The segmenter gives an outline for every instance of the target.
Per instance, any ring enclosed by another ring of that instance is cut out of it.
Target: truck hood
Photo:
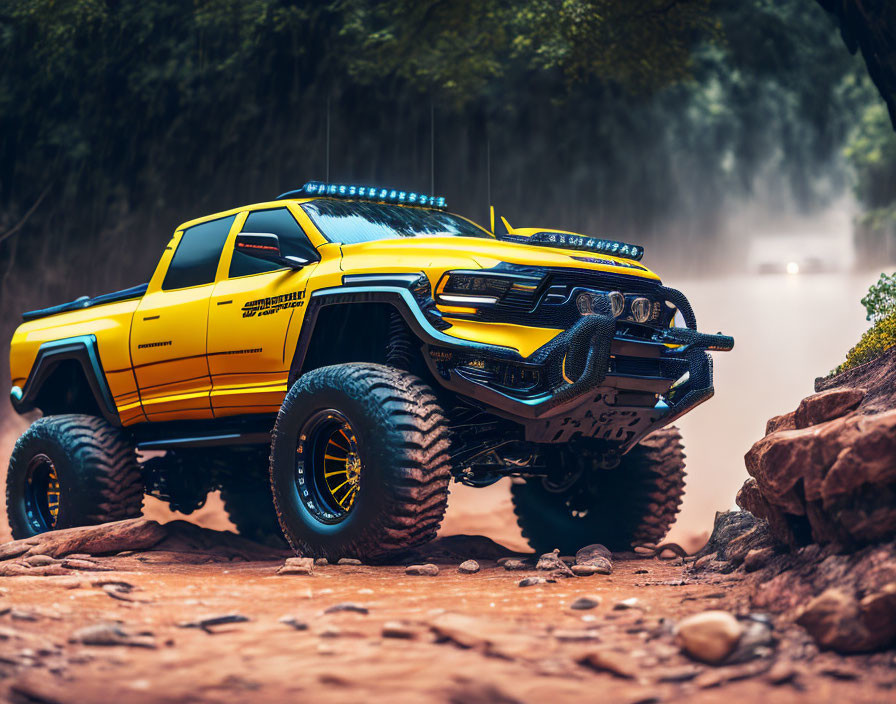
[[[492,268],[502,262],[535,267],[559,267],[601,271],[659,281],[657,275],[639,263],[605,254],[480,238],[446,236],[442,237],[420,237],[374,241],[342,246],[342,267],[344,271],[383,271],[463,268]]]

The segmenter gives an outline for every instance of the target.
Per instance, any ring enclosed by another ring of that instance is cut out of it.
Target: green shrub
[[[876,323],[893,314],[896,309],[896,273],[889,275],[882,273],[877,283],[873,284],[866,295],[860,300],[866,311],[866,319]]]
[[[876,321],[872,327],[862,335],[861,339],[848,353],[845,361],[834,370],[833,375],[842,372],[874,359],[890,348],[896,345],[896,310]]]

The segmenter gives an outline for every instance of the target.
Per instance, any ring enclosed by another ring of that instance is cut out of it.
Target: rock
[[[621,678],[632,679],[638,676],[640,669],[633,657],[604,648],[603,649],[590,651],[578,659],[579,664],[598,671],[607,672]]]
[[[778,686],[792,682],[800,675],[800,671],[792,661],[782,659],[775,662],[765,675],[766,681],[773,685]]]
[[[277,570],[277,574],[286,575],[313,576],[314,570],[314,565],[315,561],[311,558],[299,557],[286,558],[283,565]]]
[[[428,564],[414,565],[410,565],[406,567],[405,572],[407,575],[418,576],[437,576],[439,573],[439,567],[433,564],[429,563]]]
[[[795,412],[790,412],[785,414],[773,417],[767,421],[765,434],[769,435],[780,430],[792,430],[796,429],[795,418]]]
[[[713,610],[693,615],[682,620],[676,630],[676,642],[686,654],[697,660],[711,664],[719,664],[734,651],[744,632],[744,626],[729,612]]]
[[[703,569],[713,560],[729,561],[737,565],[741,563],[749,550],[778,545],[772,534],[768,524],[748,510],[742,511],[716,512],[712,533],[707,543],[696,555],[695,569]],[[711,556],[715,556],[705,562],[700,561]]]
[[[521,571],[530,569],[532,568],[522,560],[514,558],[509,558],[501,563],[504,569],[510,571]]]
[[[575,557],[576,564],[584,565],[589,564],[593,564],[594,559],[601,558],[607,561],[612,561],[612,554],[610,550],[601,544],[592,544],[578,550]]]
[[[616,602],[613,607],[613,610],[617,611],[635,609],[643,609],[643,604],[637,597],[632,597]]]
[[[39,554],[24,559],[22,562],[30,567],[42,567],[58,563],[56,559],[47,555]]]
[[[79,527],[58,530],[19,540],[0,546],[0,560],[20,556],[29,557],[37,555],[43,555],[56,558],[66,555],[78,554],[86,556],[118,553],[124,550],[144,550],[155,546],[167,536],[167,529],[156,521],[143,518],[137,518],[91,526]]]
[[[419,635],[418,629],[399,621],[388,621],[383,626],[381,633],[382,637],[387,638],[410,640],[416,639]]]
[[[330,564],[327,558],[324,557],[314,558],[314,565],[319,566],[326,566]]]
[[[858,602],[855,597],[839,588],[829,588],[809,602],[797,617],[797,622],[805,628],[820,647],[843,653],[867,652],[879,649],[896,641],[896,582],[884,586],[880,591],[868,595]]]
[[[518,584],[519,587],[526,587],[549,583],[548,580],[542,577],[526,577],[521,580]]]
[[[325,609],[323,613],[326,614],[344,612],[349,612],[367,615],[369,612],[368,608],[352,602],[341,603],[336,604]]]
[[[602,597],[595,595],[593,596],[583,596],[576,599],[570,606],[571,609],[576,610],[587,610],[595,608],[602,603]]]
[[[700,570],[708,566],[712,562],[716,561],[718,554],[714,552],[710,554],[704,555],[696,560],[693,564],[693,569]]]
[[[138,647],[154,649],[156,645],[154,637],[148,633],[133,634],[117,624],[98,624],[77,630],[69,641],[86,645],[101,646],[122,646]]]
[[[757,548],[749,550],[745,555],[743,563],[744,569],[748,572],[756,571],[766,566],[771,559],[775,556],[776,552],[775,548],[771,547],[766,547],[762,548]]]
[[[480,567],[479,563],[474,560],[466,560],[459,565],[457,571],[462,574],[474,574],[480,572]]]
[[[362,565],[362,561],[357,559],[351,558],[340,558],[337,563],[338,565],[342,565],[357,566]]]
[[[568,565],[560,558],[558,548],[552,552],[541,555],[536,565],[536,570],[552,572],[552,578],[560,578],[573,577],[575,575]]]
[[[599,634],[594,630],[581,630],[557,629],[552,632],[553,637],[562,642],[591,642],[600,640]]]
[[[8,613],[11,619],[31,622],[38,621],[40,617],[37,613],[25,610],[15,608],[11,608]]]
[[[595,565],[587,564],[583,565],[573,564],[570,569],[575,576],[580,577],[591,576],[595,574],[609,574],[601,570],[601,568]]]
[[[89,571],[112,571],[112,568],[107,566],[102,565],[92,560],[67,558],[62,561],[62,567],[72,570]]]
[[[213,629],[218,626],[246,622],[251,619],[241,614],[235,613],[222,615],[212,616],[193,621],[181,622],[176,625],[181,628],[198,628],[210,634],[215,632]]]
[[[760,658],[767,658],[773,655],[775,642],[772,633],[771,622],[763,615],[752,614],[741,622],[744,629],[735,649],[725,658],[724,665],[742,664]]]
[[[296,630],[303,631],[308,630],[309,627],[307,622],[295,616],[288,615],[290,616],[285,616],[279,619],[278,622],[289,626]]]
[[[794,424],[796,429],[807,428],[843,416],[858,407],[868,392],[862,388],[841,388],[839,389],[832,389],[815,394],[802,400],[794,414]]]

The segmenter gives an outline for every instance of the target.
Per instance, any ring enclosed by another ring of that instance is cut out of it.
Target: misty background
[[[445,195],[451,210],[486,223],[490,203],[514,225],[554,227],[646,245],[645,263],[691,298],[701,329],[735,335],[735,351],[716,355],[716,398],[681,420],[689,457],[690,486],[675,537],[709,528],[713,511],[730,507],[744,474],[742,455],[762,434],[767,417],[790,410],[812,390],[812,380],[837,365],[867,325],[858,298],[896,256],[896,143],[886,107],[868,78],[864,63],[845,49],[834,19],[810,0],[588,0],[333,2],[126,0],[7,0],[0,8],[0,362],[8,369],[8,343],[23,311],[146,282],[175,226],[194,217],[270,198],[312,179],[385,185]],[[4,468],[13,440],[27,423],[0,401],[0,462]],[[824,264],[809,275],[807,251]],[[779,266],[804,271],[760,275]]]

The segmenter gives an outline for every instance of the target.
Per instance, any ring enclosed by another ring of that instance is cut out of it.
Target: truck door
[[[300,330],[306,303],[304,296],[308,279],[319,258],[316,250],[297,221],[287,207],[272,207],[251,211],[239,232],[268,233],[278,235],[282,256],[306,259],[310,264],[298,270],[284,268],[278,264],[256,259],[232,250],[236,232],[228,242],[221,265],[227,268],[214,289],[209,310],[208,361],[212,384],[211,405],[216,416],[250,413],[277,413],[285,395],[292,350],[287,350],[286,339],[288,330]]]
[[[212,417],[210,401],[211,382],[206,355],[206,343],[209,304],[224,244],[236,219],[235,215],[199,224],[186,229],[172,240],[173,253],[166,268],[162,262],[134,316],[131,331],[131,354],[144,411],[150,421],[205,418]]]

